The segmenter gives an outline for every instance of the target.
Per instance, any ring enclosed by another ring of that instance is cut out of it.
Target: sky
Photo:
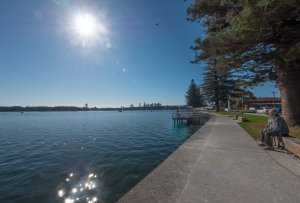
[[[0,15],[0,106],[56,106],[60,105],[73,106],[83,106],[86,102],[91,107],[113,107],[128,106],[132,104],[136,106],[140,103],[160,103],[164,105],[180,105],[185,103],[185,94],[192,78],[199,85],[202,81],[203,64],[190,64],[194,56],[190,47],[196,37],[203,37],[202,28],[199,24],[188,22],[186,11],[191,2],[180,0],[41,0],[1,0]],[[274,90],[279,97],[278,89],[271,82],[262,86],[254,88],[253,92],[257,97],[267,96],[271,97]]]

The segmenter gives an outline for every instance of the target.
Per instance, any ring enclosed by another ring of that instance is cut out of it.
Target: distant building
[[[268,107],[281,106],[281,98],[277,98],[267,97],[265,98],[259,98],[245,101],[244,104],[245,109],[249,109],[251,107]]]
[[[86,109],[90,108],[88,107],[88,103],[86,103],[85,106]]]

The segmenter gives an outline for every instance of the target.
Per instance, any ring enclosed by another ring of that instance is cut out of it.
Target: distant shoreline
[[[122,111],[143,110],[173,110],[182,109],[186,107],[185,105],[179,105],[177,106],[162,106],[156,107],[158,106],[153,107],[149,106],[150,107],[132,107],[114,108],[110,107],[104,108],[96,108],[98,107],[90,108],[83,107],[65,106],[57,106],[53,107],[43,106],[29,106],[25,107],[19,106],[10,106],[8,107],[4,106],[0,106],[0,112],[49,112],[53,111],[57,112],[70,111]]]

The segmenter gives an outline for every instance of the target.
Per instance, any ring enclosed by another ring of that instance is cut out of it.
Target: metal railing
[[[201,113],[199,111],[193,110],[187,109],[189,110],[182,110],[172,113],[172,119],[186,118],[199,117],[200,117]]]

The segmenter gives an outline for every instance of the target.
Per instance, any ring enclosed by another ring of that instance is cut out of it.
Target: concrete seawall
[[[209,121],[193,135],[161,164],[118,201],[121,203],[146,203],[155,202],[172,203],[176,202],[180,203],[197,202],[298,202],[300,198],[300,178],[296,173],[292,173],[288,170],[277,163],[272,156],[257,145],[253,139],[241,128],[232,120],[223,116],[216,115],[212,115]],[[300,169],[300,163],[290,160],[295,167]]]

